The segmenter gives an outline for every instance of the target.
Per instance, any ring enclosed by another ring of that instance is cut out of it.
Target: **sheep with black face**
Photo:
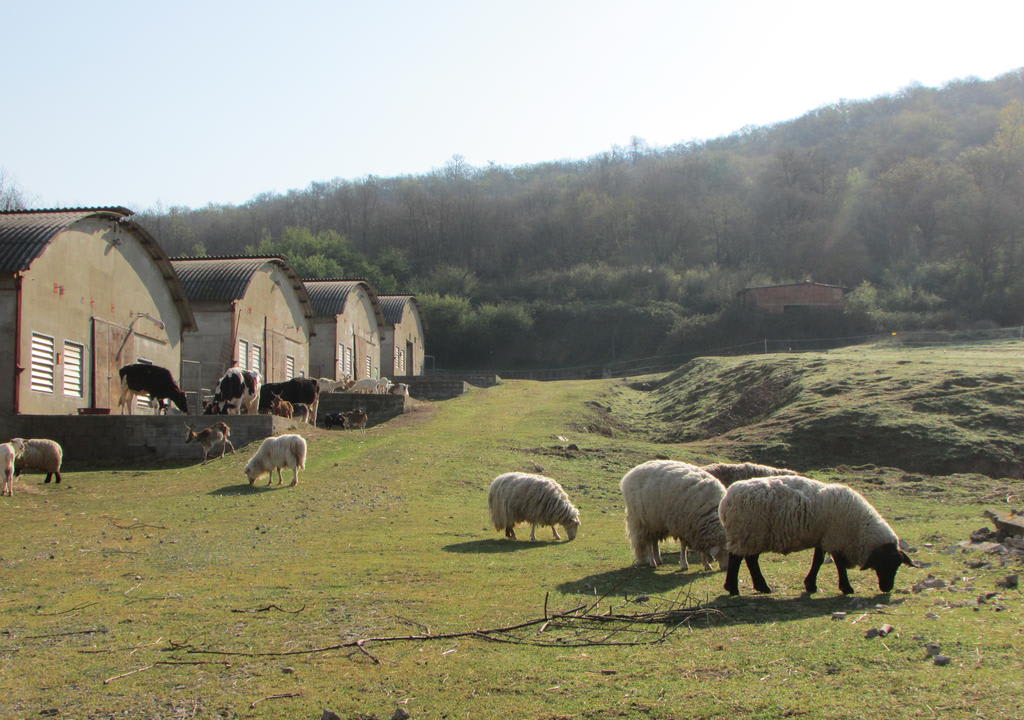
[[[738,575],[741,562],[746,562],[755,590],[765,593],[771,592],[759,568],[759,555],[764,552],[788,553],[813,547],[814,553],[810,570],[804,581],[806,593],[817,592],[817,575],[826,553],[831,554],[837,568],[840,591],[846,594],[853,592],[846,570],[854,566],[875,570],[880,591],[892,591],[897,570],[903,564],[914,566],[909,557],[899,549],[899,539],[890,526],[862,495],[846,485],[820,482],[806,477],[789,475],[737,481],[728,488],[719,506],[719,515],[724,528],[729,559],[724,590],[738,596]]]

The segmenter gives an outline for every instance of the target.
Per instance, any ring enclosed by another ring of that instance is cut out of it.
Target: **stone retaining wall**
[[[382,423],[405,412],[405,397],[400,395],[351,393],[339,392],[335,393],[321,393],[317,416],[318,425],[323,426],[323,418],[329,413],[348,412],[362,407],[369,416],[367,427]]]
[[[231,429],[231,442],[239,452],[245,445],[275,434],[297,431],[293,421],[268,415],[215,416],[178,415],[160,416],[138,415],[18,415],[0,418],[0,438],[5,440],[11,437],[36,438],[50,438],[60,443],[64,450],[64,464],[70,468],[115,468],[124,464],[202,461],[202,450],[196,443],[185,444],[186,422],[199,430],[219,420],[226,422]]]

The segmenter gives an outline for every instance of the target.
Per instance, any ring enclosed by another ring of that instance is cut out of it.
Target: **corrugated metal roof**
[[[146,230],[129,219],[133,212],[125,207],[110,206],[106,207],[24,210],[0,212],[0,274],[12,274],[27,271],[32,263],[58,234],[68,229],[72,224],[86,218],[96,216],[108,219],[131,231],[156,264],[168,287],[181,318],[183,330],[196,330],[194,317],[184,291],[166,253]]]
[[[378,298],[387,324],[394,325],[401,322],[406,306],[411,303],[415,308],[415,297],[411,295],[380,295]]]
[[[187,296],[191,302],[214,301],[229,302],[243,297],[253,275],[271,260],[266,257],[247,257],[243,258],[210,258],[194,259],[172,258],[171,262],[181,281]]]
[[[133,214],[130,210],[120,207],[97,207],[95,208],[78,208],[10,211],[0,212],[0,273],[11,274],[27,270],[54,237],[74,223],[89,216],[100,215],[118,220]]]
[[[310,296],[314,311],[317,316],[330,316],[343,314],[346,300],[351,290],[361,285],[366,285],[365,281],[357,280],[346,281],[342,280],[305,280],[304,283]]]
[[[339,315],[344,313],[347,299],[351,291],[360,286],[364,288],[370,300],[378,326],[385,325],[385,318],[375,291],[366,280],[306,280],[304,283],[309,294],[316,316],[321,317],[330,317]]]
[[[306,287],[290,265],[281,256],[226,256],[202,258],[172,258],[171,263],[180,278],[188,299],[192,302],[229,302],[243,297],[255,273],[268,264],[277,265],[288,278],[300,301],[306,318],[313,318],[314,312]]]

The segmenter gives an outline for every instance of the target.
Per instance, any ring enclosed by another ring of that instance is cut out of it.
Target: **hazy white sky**
[[[328,179],[420,174],[442,166],[456,153],[473,165],[517,165],[549,160],[585,158],[640,136],[654,147],[719,137],[744,127],[787,120],[840,99],[857,100],[894,92],[914,82],[934,87],[961,77],[991,78],[1024,65],[1019,31],[1024,25],[1024,3],[1017,0],[862,0],[854,4],[817,0],[475,0],[376,0],[116,2],[112,0],[31,2],[0,3],[0,62],[7,72],[0,121],[0,166],[36,207],[118,205],[138,209],[244,202],[261,192],[282,192]]]

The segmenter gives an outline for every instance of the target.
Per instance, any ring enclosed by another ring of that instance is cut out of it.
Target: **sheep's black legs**
[[[746,563],[752,579],[754,589],[763,593],[772,593],[771,589],[767,584],[761,572],[759,565],[759,555],[750,555],[745,558]]]
[[[730,553],[726,573],[724,588],[729,594],[734,596],[739,594],[738,585],[738,575],[742,560],[741,556],[735,555]]]
[[[819,546],[815,546],[810,570],[804,580],[805,589],[807,593],[812,594],[817,592],[817,588],[816,581],[819,570],[824,560],[824,550]]]
[[[724,588],[730,595],[739,595],[738,582],[738,576],[741,563],[745,560],[755,590],[764,593],[772,593],[771,589],[767,584],[761,572],[759,565],[759,555],[752,555],[744,557],[730,553]]]
[[[837,552],[832,554],[833,559],[837,569],[839,586],[840,591],[844,594],[853,594],[854,590],[848,579],[847,569],[848,563],[845,557],[842,553]]]

